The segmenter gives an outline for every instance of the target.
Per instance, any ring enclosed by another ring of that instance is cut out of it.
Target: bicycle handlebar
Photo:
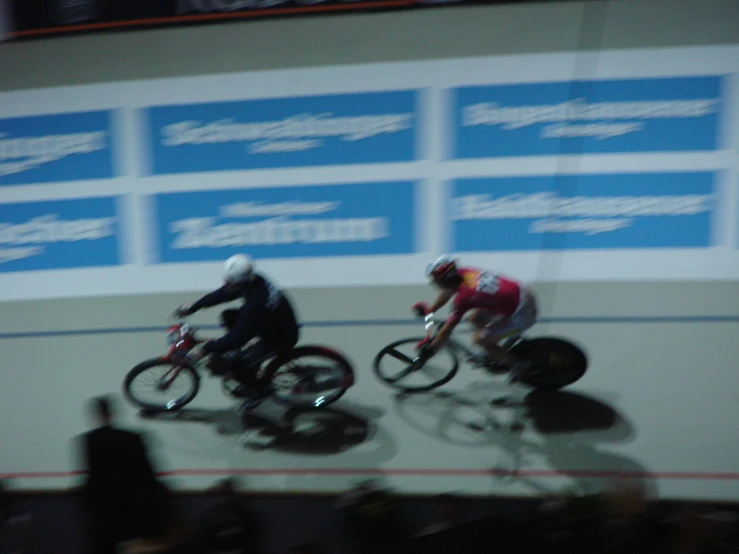
[[[435,327],[441,324],[445,321],[442,318],[441,320],[434,318],[434,312],[429,313],[424,315],[419,313],[419,319],[424,319],[424,327],[426,332],[428,336],[435,334]]]
[[[175,309],[169,316],[168,319],[173,320],[183,320],[187,319],[190,315],[194,315],[192,313],[185,315],[181,314],[180,311],[184,306],[187,306],[187,304],[183,304]]]
[[[444,322],[445,321],[442,317],[442,319],[436,319],[434,318],[434,314],[432,311],[431,313],[425,314],[419,314],[417,315],[418,319],[422,319],[426,322],[427,326],[429,324],[440,324]]]
[[[167,319],[170,320],[182,320],[186,318],[188,316],[184,316],[179,313],[179,309],[176,309],[169,315]]]

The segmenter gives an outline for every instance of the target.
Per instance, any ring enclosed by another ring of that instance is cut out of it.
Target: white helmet
[[[250,281],[253,277],[254,265],[252,259],[248,256],[243,254],[238,254],[228,258],[224,264],[224,280],[229,283],[234,284]]]

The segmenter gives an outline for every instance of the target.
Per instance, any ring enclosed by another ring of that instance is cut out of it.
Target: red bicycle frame
[[[181,361],[192,348],[203,341],[197,339],[193,330],[187,323],[171,325],[166,332],[167,341],[169,345],[167,352],[159,359],[165,362],[174,362]],[[176,379],[184,364],[173,365],[161,379],[165,381],[173,370],[174,374],[163,386],[169,386],[174,379]]]

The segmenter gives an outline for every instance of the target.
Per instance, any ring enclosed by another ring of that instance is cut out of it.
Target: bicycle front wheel
[[[415,345],[424,339],[420,337],[401,339],[385,346],[374,358],[373,366],[374,372],[380,381],[391,387],[406,392],[419,392],[431,390],[448,383],[456,374],[459,368],[459,361],[457,355],[445,345],[432,357],[424,361],[420,361],[415,350]]]
[[[125,378],[123,385],[124,396],[132,403],[146,410],[155,411],[176,411],[192,401],[199,391],[200,377],[196,370],[187,362],[169,362],[156,358],[142,362],[129,371]]]

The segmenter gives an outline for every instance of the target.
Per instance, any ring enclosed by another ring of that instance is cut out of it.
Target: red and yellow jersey
[[[515,312],[519,305],[522,293],[522,285],[514,280],[493,272],[471,268],[459,268],[458,271],[464,281],[454,298],[449,320],[457,324],[461,321],[465,313],[471,309],[478,309],[500,316],[510,316]]]

